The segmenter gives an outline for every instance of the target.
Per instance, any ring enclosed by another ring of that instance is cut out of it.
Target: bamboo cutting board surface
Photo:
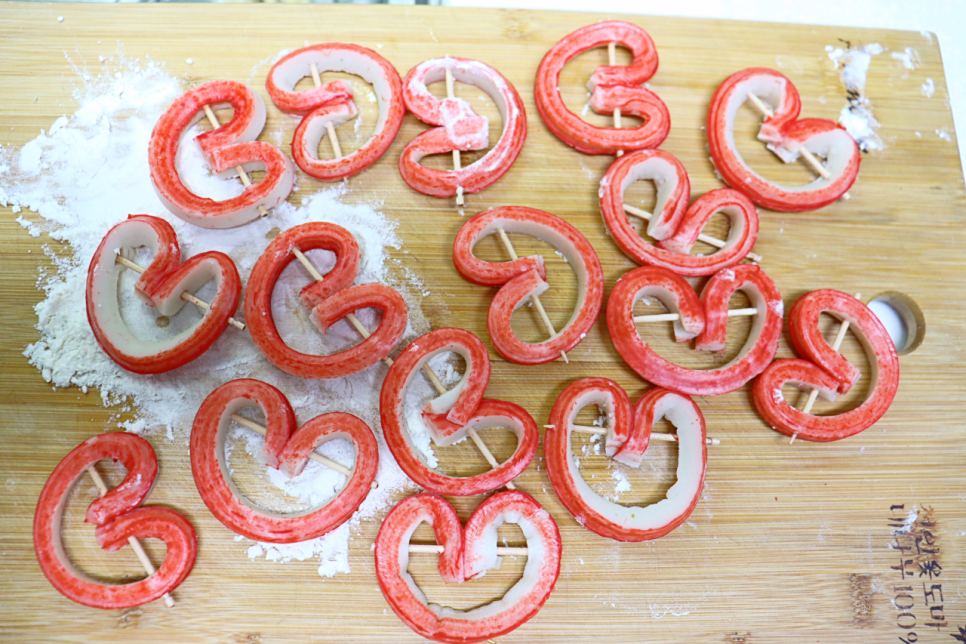
[[[836,119],[846,96],[824,46],[878,42],[891,51],[917,50],[922,63],[910,72],[886,53],[874,59],[867,86],[887,149],[866,156],[850,201],[801,215],[762,211],[757,249],[789,306],[810,289],[834,288],[871,297],[886,290],[904,292],[920,304],[929,328],[923,345],[901,358],[902,380],[894,406],[878,424],[857,436],[834,444],[795,443],[767,428],[753,409],[748,387],[722,397],[697,400],[721,445],[710,449],[706,492],[687,524],[654,543],[618,544],[581,528],[553,495],[540,453],[517,483],[550,511],[562,529],[564,552],[561,577],[548,603],[533,620],[500,642],[846,642],[947,642],[966,625],[966,490],[963,477],[966,319],[963,308],[964,184],[955,144],[936,136],[936,130],[954,132],[938,44],[926,34],[904,32],[631,16],[655,38],[662,64],[650,87],[668,104],[674,124],[663,147],[688,167],[694,197],[720,186],[709,163],[703,124],[710,96],[723,78],[745,66],[780,66],[802,94],[803,115]],[[160,602],[127,611],[97,611],[64,600],[43,578],[32,552],[31,526],[34,506],[48,474],[71,447],[114,426],[95,393],[51,389],[20,354],[37,336],[32,306],[43,297],[35,286],[44,241],[29,237],[6,207],[0,218],[2,420],[0,564],[0,639],[5,641],[194,642],[419,641],[388,609],[376,583],[370,548],[379,524],[365,521],[350,542],[351,574],[320,579],[314,562],[256,562],[208,512],[195,492],[185,443],[152,436],[162,471],[149,503],[177,508],[194,523],[201,539],[197,564],[170,611]],[[66,58],[95,67],[98,55],[115,53],[118,42],[132,59],[150,57],[191,82],[225,78],[247,82],[263,93],[267,61],[283,49],[334,39],[376,48],[403,73],[426,58],[450,54],[487,61],[514,83],[527,106],[529,135],[519,160],[506,176],[481,194],[468,197],[467,214],[510,203],[549,210],[577,226],[597,249],[609,289],[633,265],[608,238],[599,216],[596,185],[612,158],[581,155],[551,136],[533,105],[533,78],[540,59],[551,45],[575,28],[610,15],[403,7],[95,6],[9,4],[0,7],[0,144],[21,146],[73,107],[74,72]],[[454,270],[449,251],[462,219],[450,201],[421,196],[406,187],[395,168],[402,146],[424,128],[408,115],[393,147],[375,167],[349,182],[348,200],[385,200],[385,213],[399,221],[406,250],[395,257],[421,275],[431,293],[422,304],[434,327],[458,325],[489,341],[484,318],[494,291],[464,282]],[[601,319],[566,364],[520,367],[495,357],[488,397],[516,401],[543,424],[556,397],[574,379],[596,375],[616,379],[635,399],[648,387],[619,359]],[[483,580],[456,587],[440,583],[431,556],[410,568],[432,600],[465,608],[498,598],[522,572],[522,560],[510,560]],[[68,549],[85,571],[106,580],[132,579],[139,572],[129,552],[99,552],[89,526],[68,529]],[[657,444],[621,501],[643,503],[659,500],[672,483],[675,448]],[[772,178],[806,181],[805,167],[782,168],[753,138],[756,118],[749,110],[738,119],[742,153]],[[599,49],[570,64],[560,83],[569,106],[579,111],[586,97],[582,84],[607,55]],[[565,322],[574,300],[573,277],[562,261],[550,261],[552,290],[545,300],[556,324]],[[711,366],[716,360],[673,345],[664,326],[644,332],[662,353],[685,364]],[[444,467],[466,474],[481,470],[480,459],[465,443],[443,457]],[[607,459],[582,457],[586,477],[609,479]],[[821,413],[856,405],[869,381],[866,376],[852,397],[816,408]],[[499,116],[470,87],[457,88],[499,127]],[[725,357],[735,354],[749,326],[735,321]],[[535,341],[540,328],[521,310],[514,325]],[[270,105],[267,132],[295,125]],[[855,339],[849,335],[843,352],[868,372]],[[453,499],[464,521],[482,499]],[[493,431],[485,437],[504,458],[512,448]],[[77,515],[91,499],[84,484],[70,506]],[[534,240],[518,238],[519,253],[548,251]],[[896,540],[893,532],[915,509],[919,519]],[[900,567],[906,550],[922,536],[914,563]],[[935,96],[926,98],[919,89],[927,77],[935,80]],[[495,241],[480,252],[493,260],[502,257]],[[301,175],[301,196],[320,186]],[[778,357],[793,357],[786,333]],[[506,530],[510,543],[521,543],[520,533]],[[157,563],[163,552],[148,543]]]

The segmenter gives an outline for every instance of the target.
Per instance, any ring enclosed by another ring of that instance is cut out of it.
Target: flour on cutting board
[[[98,388],[104,406],[133,411],[133,417],[117,424],[126,430],[185,443],[195,413],[206,396],[217,387],[239,377],[257,378],[279,388],[288,398],[301,423],[329,410],[354,413],[372,427],[381,444],[378,484],[348,525],[312,542],[281,547],[265,544],[248,550],[274,560],[321,558],[320,575],[347,572],[350,525],[384,510],[396,493],[414,486],[397,465],[382,440],[378,409],[380,386],[387,369],[382,363],[349,377],[330,381],[310,381],[287,375],[268,363],[245,333],[230,327],[201,358],[170,373],[145,376],[123,371],[97,346],[85,315],[85,288],[88,265],[98,244],[110,228],[134,212],[165,218],[177,232],[184,258],[213,249],[230,255],[244,279],[269,242],[270,232],[311,221],[332,221],[350,230],[359,242],[362,257],[358,282],[381,281],[397,288],[408,303],[410,323],[403,344],[430,328],[419,306],[425,289],[415,276],[390,257],[389,250],[402,247],[395,222],[369,203],[354,203],[344,186],[308,195],[299,207],[284,203],[264,218],[237,229],[207,231],[172,216],[160,202],[150,182],[147,149],[154,123],[186,87],[160,65],[120,60],[117,70],[94,75],[78,69],[83,85],[74,92],[78,108],[19,149],[0,147],[0,203],[33,211],[17,220],[34,236],[45,233],[58,243],[43,247],[53,267],[41,270],[38,284],[45,296],[35,307],[39,339],[24,350],[25,358],[55,387]],[[359,342],[357,334],[342,320],[324,336],[319,335],[296,294],[310,279],[296,262],[283,272],[273,296],[273,310],[283,338],[297,350],[332,353]],[[192,326],[201,314],[188,306],[163,329],[157,326],[155,310],[140,303],[132,288],[136,276],[129,270],[120,279],[119,294],[124,318],[138,337],[159,337]],[[223,200],[242,191],[237,179],[222,179],[209,172],[194,137],[200,128],[188,134],[176,163],[186,183],[202,195]],[[342,477],[310,462],[304,475],[293,480],[267,469],[266,481],[312,506],[331,496]],[[333,255],[320,250],[308,254],[323,272],[332,265]],[[346,441],[335,441],[322,449],[341,450],[339,457],[352,462],[352,450]],[[377,323],[376,314],[364,309],[357,317],[371,328]],[[417,396],[431,396],[429,383],[418,382]],[[252,450],[262,439],[252,434],[244,438]],[[199,297],[212,296],[212,284],[199,291]],[[137,260],[151,261],[143,248]],[[281,132],[265,132],[269,140]]]
[[[884,48],[876,43],[853,48],[848,42],[845,48],[829,46],[825,47],[828,57],[840,72],[840,79],[846,90],[847,105],[840,112],[839,123],[855,138],[861,150],[865,152],[884,149],[884,143],[878,134],[879,122],[875,119],[871,102],[864,92],[869,68],[873,57],[883,53]]]

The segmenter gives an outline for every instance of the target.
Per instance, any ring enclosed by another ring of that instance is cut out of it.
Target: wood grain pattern
[[[938,44],[920,33],[633,16],[658,44],[662,67],[650,85],[669,105],[674,127],[663,148],[680,158],[691,174],[694,196],[720,186],[710,165],[702,126],[712,91],[731,72],[753,65],[780,66],[799,87],[806,116],[837,118],[845,93],[823,47],[828,44],[878,42],[894,52],[913,46],[923,62],[911,73],[884,53],[871,66],[867,88],[888,149],[865,157],[851,201],[802,215],[763,212],[757,251],[789,305],[804,292],[828,286],[870,297],[887,289],[907,293],[920,303],[929,327],[924,345],[901,359],[902,381],[896,402],[881,423],[858,436],[835,444],[795,444],[765,426],[755,412],[747,389],[699,403],[721,445],[710,451],[706,494],[688,524],[655,543],[621,545],[581,529],[554,496],[540,459],[517,481],[552,513],[562,529],[565,550],[562,577],[548,604],[530,624],[499,641],[672,642],[897,642],[910,631],[897,625],[896,586],[911,585],[918,642],[945,642],[966,623],[966,492],[963,484],[966,320],[963,307],[964,185],[955,145],[935,135],[939,128],[953,129]],[[49,472],[71,447],[113,425],[95,395],[50,388],[20,354],[36,338],[32,305],[42,297],[34,286],[44,240],[29,237],[6,207],[0,211],[0,374],[0,409],[5,441],[0,470],[7,491],[0,500],[0,640],[116,643],[130,641],[266,643],[320,641],[419,641],[388,609],[376,585],[370,547],[379,525],[367,521],[352,538],[351,573],[322,581],[312,563],[252,562],[197,497],[184,444],[155,438],[162,470],[150,502],[179,508],[194,522],[202,541],[197,565],[169,611],[161,602],[128,611],[96,611],[67,602],[40,575],[30,540],[33,507]],[[0,144],[21,146],[71,107],[76,75],[64,57],[96,68],[98,54],[113,54],[119,41],[128,57],[160,60],[192,82],[229,77],[261,90],[271,56],[308,41],[341,40],[378,48],[402,73],[426,58],[447,54],[476,58],[495,66],[516,85],[527,106],[530,135],[514,170],[482,194],[468,196],[468,213],[507,203],[543,208],[567,219],[585,233],[599,253],[609,288],[633,265],[608,238],[598,214],[597,184],[611,158],[580,155],[555,139],[542,124],[533,105],[533,76],[542,54],[565,33],[608,15],[406,7],[88,6],[4,4],[0,8]],[[423,305],[434,324],[466,327],[488,342],[484,316],[494,291],[463,282],[450,261],[451,242],[463,221],[450,202],[416,194],[401,181],[396,166],[401,147],[424,127],[408,115],[398,138],[381,163],[349,182],[348,200],[384,200],[410,252],[396,257],[423,277],[431,293]],[[543,425],[558,393],[577,377],[609,376],[636,397],[647,387],[617,357],[602,319],[565,364],[519,367],[495,358],[489,396],[521,403]],[[929,628],[922,587],[928,576],[901,579],[889,519],[915,507],[932,507],[941,555],[945,627]],[[138,571],[133,555],[100,553],[79,517],[94,493],[84,483],[75,489],[66,529],[69,551],[90,575],[117,580]],[[438,581],[429,558],[415,562],[412,571],[432,599],[463,608],[493,599],[513,584],[523,562],[511,560],[483,580],[453,588]],[[675,448],[658,444],[622,501],[639,502],[658,499],[669,486]],[[750,111],[738,120],[743,153],[772,177],[809,177],[804,167],[781,167],[752,137],[755,118]],[[571,109],[581,110],[587,76],[607,58],[603,49],[582,56],[566,70],[560,86]],[[551,262],[551,291],[544,300],[557,325],[567,318],[573,299],[572,277],[563,262]],[[714,364],[670,343],[664,326],[652,332],[659,350],[688,364]],[[480,459],[462,445],[443,464],[467,472]],[[586,475],[605,479],[612,474],[604,457],[583,458]],[[288,141],[293,123],[270,106],[267,132],[285,126]],[[736,351],[748,327],[736,319],[727,353]],[[539,327],[522,311],[518,328],[539,338]],[[464,520],[480,501],[453,500]],[[926,99],[919,89],[927,76],[936,82],[935,96]],[[539,242],[519,238],[519,254],[539,250]],[[864,364],[851,335],[844,352]],[[458,86],[483,111],[478,93]],[[302,176],[303,194],[318,185]],[[779,356],[791,357],[786,335]],[[496,452],[510,448],[491,435]],[[501,257],[496,241],[484,252]]]

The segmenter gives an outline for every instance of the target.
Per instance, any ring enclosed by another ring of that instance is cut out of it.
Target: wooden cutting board
[[[562,529],[565,556],[557,589],[535,619],[500,642],[673,642],[948,642],[966,626],[966,489],[963,476],[966,318],[963,307],[964,185],[955,143],[939,138],[937,130],[954,133],[938,43],[928,33],[629,16],[654,36],[662,65],[650,86],[668,104],[674,124],[665,145],[690,171],[694,196],[721,186],[709,164],[703,123],[712,91],[727,75],[746,66],[776,66],[797,84],[807,116],[837,118],[846,96],[824,47],[877,42],[895,53],[914,47],[920,60],[912,71],[884,52],[872,62],[867,86],[887,149],[866,156],[850,201],[801,215],[762,211],[758,251],[789,306],[810,289],[829,287],[871,296],[897,290],[919,302],[929,329],[922,346],[901,358],[902,380],[894,406],[876,426],[857,436],[834,444],[795,443],[765,427],[751,404],[748,387],[727,396],[697,400],[721,445],[709,450],[707,490],[687,524],[655,543],[617,544],[581,528],[555,498],[539,457],[517,483],[550,511]],[[20,354],[37,336],[32,306],[43,297],[35,286],[44,238],[30,238],[6,207],[0,211],[0,373],[0,415],[4,428],[0,475],[7,491],[0,499],[0,640],[23,642],[194,642],[419,641],[388,609],[376,585],[370,547],[379,525],[366,521],[351,541],[351,574],[321,579],[314,563],[250,562],[243,547],[206,511],[193,486],[185,444],[153,437],[163,472],[150,501],[184,511],[200,532],[199,559],[171,611],[160,602],[128,611],[89,610],[64,599],[43,579],[32,551],[33,506],[50,471],[74,445],[114,426],[96,394],[51,389]],[[609,288],[633,265],[608,238],[598,212],[597,183],[612,158],[581,155],[552,137],[533,108],[533,79],[539,60],[552,44],[579,26],[615,15],[405,7],[196,5],[120,6],[4,4],[0,10],[0,144],[20,146],[72,109],[76,73],[65,58],[92,66],[120,42],[128,57],[158,60],[192,82],[226,78],[248,82],[262,92],[268,59],[305,41],[341,40],[376,48],[403,72],[427,58],[449,54],[478,59],[495,66],[514,83],[526,103],[530,133],[512,172],[468,203],[468,213],[507,203],[542,208],[569,220],[588,237],[599,254]],[[494,291],[462,281],[450,261],[451,242],[463,221],[451,202],[417,195],[402,182],[395,167],[402,146],[424,127],[408,115],[393,147],[375,167],[349,182],[348,200],[384,200],[410,252],[395,256],[421,275],[432,293],[423,304],[434,325],[465,327],[488,341],[484,316]],[[518,402],[543,424],[557,395],[576,378],[601,375],[617,380],[636,398],[647,386],[620,361],[601,320],[566,363],[521,368],[495,357],[488,396]],[[437,580],[431,556],[412,567],[431,599],[463,608],[491,601],[509,588],[523,569],[519,559],[479,581],[453,588]],[[77,527],[68,548],[84,570],[113,581],[138,573],[130,552],[107,554],[96,549],[90,529]],[[657,445],[622,502],[654,502],[672,483],[675,449]],[[749,111],[738,120],[742,151],[772,178],[808,180],[805,167],[782,168],[753,138],[755,116]],[[586,98],[583,83],[606,55],[601,49],[581,57],[565,71],[560,90],[578,112]],[[569,316],[573,279],[562,262],[550,261],[553,289],[545,300],[558,325]],[[645,332],[665,355],[687,364],[710,366],[716,361],[672,345],[665,326]],[[469,446],[444,457],[444,466],[466,473],[483,467]],[[608,460],[601,456],[582,458],[586,477],[609,478]],[[726,355],[736,353],[749,326],[735,322]],[[514,324],[537,340],[540,331],[524,310]],[[295,124],[270,106],[268,130]],[[868,370],[851,335],[843,351]],[[819,405],[820,412],[857,405],[861,391],[837,405]],[[480,500],[454,500],[464,521]],[[907,534],[893,532],[915,511],[918,517]],[[520,253],[542,250],[538,243],[519,238]],[[936,94],[928,99],[919,88],[930,77]],[[458,89],[485,112],[477,91]],[[785,335],[779,357],[792,357]],[[498,454],[511,448],[490,436]],[[496,242],[484,252],[501,257]]]

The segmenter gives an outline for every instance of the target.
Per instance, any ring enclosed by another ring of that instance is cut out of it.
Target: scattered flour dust
[[[108,230],[134,212],[165,218],[176,229],[185,258],[210,249],[227,253],[245,278],[269,242],[266,235],[275,228],[284,230],[308,221],[331,221],[351,230],[361,246],[362,260],[358,282],[381,281],[397,288],[409,304],[410,324],[402,346],[430,328],[419,306],[423,285],[388,254],[401,246],[396,223],[367,203],[351,203],[345,187],[320,191],[302,200],[299,208],[286,202],[263,219],[233,230],[208,230],[190,225],[168,213],[156,195],[149,177],[147,148],[152,128],[161,114],[186,88],[158,64],[121,60],[112,71],[99,76],[78,70],[84,86],[75,89],[76,112],[57,119],[49,129],[19,149],[0,147],[0,203],[34,213],[17,219],[32,236],[46,235],[62,244],[43,247],[54,268],[40,271],[38,283],[45,296],[35,307],[39,339],[24,350],[25,358],[55,387],[97,388],[105,406],[135,413],[133,419],[117,423],[127,431],[165,435],[185,443],[195,413],[207,395],[223,383],[241,377],[257,378],[285,392],[301,423],[328,411],[345,411],[359,416],[372,427],[380,443],[379,485],[348,524],[317,540],[288,546],[258,544],[248,547],[249,554],[275,560],[319,558],[321,576],[349,571],[348,548],[351,526],[384,510],[395,494],[415,486],[396,465],[382,438],[378,409],[379,389],[387,368],[382,363],[350,377],[329,381],[309,381],[284,374],[266,361],[245,333],[229,328],[201,358],[171,373],[143,377],[121,369],[98,348],[85,316],[85,280],[92,254]],[[282,337],[297,350],[332,353],[360,341],[344,320],[320,337],[297,297],[308,277],[296,262],[281,275],[272,301]],[[133,294],[134,274],[129,270],[120,281],[121,308],[127,323],[141,338],[161,337],[191,326],[201,317],[195,307],[187,307],[162,330],[156,325],[154,308],[142,306]],[[267,467],[265,476],[274,486],[310,507],[326,501],[343,483],[341,476],[310,461],[303,474],[292,480]],[[201,195],[223,200],[241,192],[237,179],[224,180],[208,172],[192,131],[186,134],[177,163],[185,183]],[[319,449],[348,463],[354,460],[350,443],[337,439]],[[309,253],[321,271],[329,270],[333,255],[321,250]],[[410,396],[427,399],[433,395],[430,385],[417,378]],[[259,451],[262,438],[239,428],[249,451]],[[371,309],[358,314],[370,328],[378,321]],[[428,459],[433,457],[425,436],[420,444]],[[212,296],[210,284],[198,292],[199,297]],[[142,248],[136,258],[146,263],[151,259]]]
[[[846,90],[847,104],[840,113],[839,122],[856,140],[861,150],[865,152],[884,149],[884,144],[877,131],[880,124],[874,117],[871,102],[864,92],[869,68],[873,57],[884,53],[884,48],[877,43],[856,47],[847,42],[845,48],[829,46],[825,47],[828,57],[840,72],[841,80]]]

